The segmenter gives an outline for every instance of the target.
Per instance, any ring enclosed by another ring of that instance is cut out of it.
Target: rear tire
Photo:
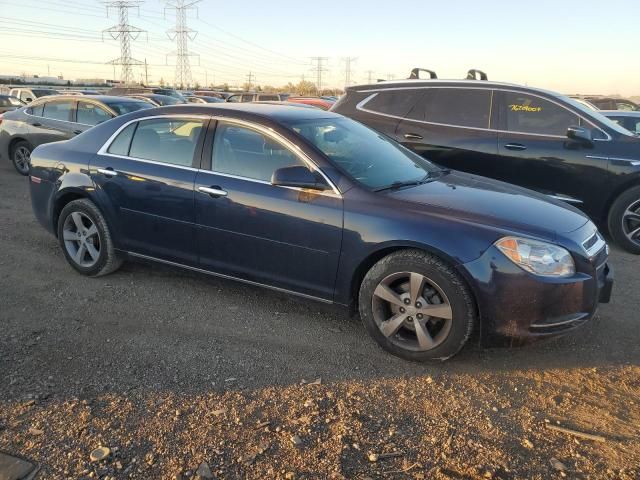
[[[102,214],[93,202],[87,199],[80,199],[71,202],[64,207],[59,217],[57,229],[59,243],[68,262],[75,270],[84,275],[92,277],[104,276],[118,269],[122,265],[122,260],[116,253],[108,225]]]
[[[29,175],[30,169],[30,158],[33,148],[27,141],[20,141],[12,146],[10,154],[11,160],[14,167],[18,173],[24,176]]]
[[[608,230],[617,245],[618,245],[628,252],[636,255],[640,254],[640,185],[629,189],[622,193],[613,203],[609,212],[608,221]]]
[[[446,360],[460,351],[471,335],[477,315],[472,294],[464,281],[451,266],[439,258],[420,250],[402,250],[388,255],[375,264],[365,276],[359,291],[359,307],[360,315],[366,329],[381,347],[393,355],[413,361]]]

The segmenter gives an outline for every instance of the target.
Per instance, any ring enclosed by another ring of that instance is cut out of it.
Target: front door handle
[[[35,127],[40,127],[43,125],[40,123],[37,122],[30,124]]]
[[[522,151],[527,149],[527,147],[525,145],[516,143],[509,143],[504,146],[505,149],[516,151]]]
[[[105,168],[107,169],[98,169],[97,171],[102,174],[108,177],[112,177],[118,175],[118,172],[117,172],[110,168]]]
[[[76,135],[80,135],[79,134],[83,133],[83,130],[75,130],[72,132]]]
[[[224,190],[217,186],[212,186],[214,187],[198,187],[199,192],[210,195],[210,196],[215,197],[226,197],[228,194],[228,192]]]
[[[423,136],[413,133],[406,133],[405,135],[404,133],[404,138],[408,140],[423,140]]]

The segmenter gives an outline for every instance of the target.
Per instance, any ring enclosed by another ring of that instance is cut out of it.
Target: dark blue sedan
[[[354,120],[320,110],[263,104],[180,105],[136,112],[106,122],[69,141],[40,146],[33,152],[30,179],[33,208],[39,222],[57,237],[69,264],[84,276],[101,276],[115,271],[127,257],[151,260],[357,309],[369,333],[387,351],[410,360],[446,359],[459,351],[477,326],[485,344],[517,343],[568,332],[591,319],[599,302],[609,302],[613,275],[607,264],[608,247],[592,222],[576,209],[526,190],[481,177],[442,169]]]

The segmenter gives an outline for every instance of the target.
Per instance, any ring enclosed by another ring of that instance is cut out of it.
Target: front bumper
[[[613,270],[604,260],[598,268],[591,267],[591,273],[577,271],[571,278],[547,278],[530,274],[511,262],[496,247],[492,247],[478,259],[461,266],[462,273],[468,277],[473,288],[477,300],[480,317],[480,341],[485,346],[512,346],[566,333],[588,322],[596,313],[599,303],[609,303],[613,286]]]

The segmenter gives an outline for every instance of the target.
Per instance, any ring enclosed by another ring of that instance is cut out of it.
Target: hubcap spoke
[[[435,346],[435,342],[431,335],[428,331],[425,325],[422,322],[416,321],[414,322],[416,334],[419,346],[423,349],[430,349]]]
[[[63,235],[64,240],[69,241],[77,241],[79,240],[77,235],[76,233],[69,230],[64,230]]]
[[[410,299],[413,305],[422,296],[422,292],[424,285],[425,277],[417,273],[410,273]]]
[[[86,245],[85,243],[81,243],[75,255],[74,259],[77,264],[82,264],[87,250]]]
[[[76,227],[77,231],[83,231],[85,227],[82,221],[82,219],[81,214],[77,212],[72,212],[71,216]]]
[[[383,284],[379,284],[374,292],[374,295],[388,302],[399,306],[403,306],[404,304],[402,300],[399,295],[392,291],[388,286]]]
[[[640,213],[634,211],[628,210],[627,210],[624,215],[624,219],[627,220],[635,221],[640,222]]]
[[[402,325],[406,317],[406,314],[397,314],[388,320],[383,322],[380,326],[382,333],[387,337],[394,335]]]
[[[92,260],[97,261],[99,256],[99,254],[98,250],[94,247],[94,245],[86,241],[85,246],[88,252],[92,259]]]
[[[95,224],[92,224],[90,228],[87,231],[86,237],[89,238],[98,233],[97,226],[96,228]]]
[[[626,234],[629,239],[634,240],[636,236],[640,233],[640,227],[637,228],[627,233]]]
[[[449,304],[438,304],[440,305],[429,304],[420,309],[419,308],[419,312],[425,315],[438,318],[445,319],[449,320],[453,318],[452,310]]]

